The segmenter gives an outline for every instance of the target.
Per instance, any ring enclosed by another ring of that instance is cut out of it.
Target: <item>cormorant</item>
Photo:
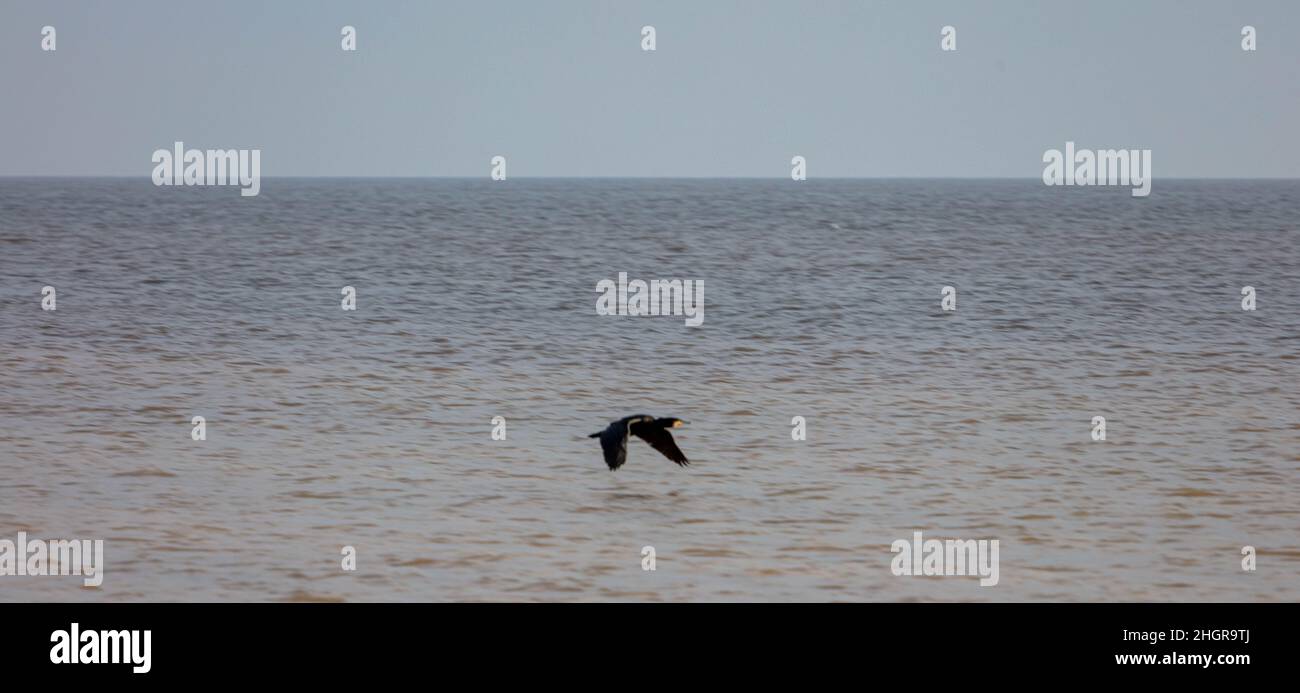
[[[680,427],[687,422],[676,418],[657,418],[646,415],[633,415],[613,422],[603,431],[591,434],[590,438],[599,438],[603,449],[605,461],[612,472],[624,464],[627,453],[627,442],[630,434],[640,437],[672,461],[683,467],[689,465],[687,458],[676,445],[671,435],[667,429]]]

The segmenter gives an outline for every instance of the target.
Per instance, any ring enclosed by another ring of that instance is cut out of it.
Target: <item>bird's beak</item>
[[[679,420],[675,420],[677,421],[674,421],[673,427],[676,428],[680,427],[685,424],[690,423],[685,421]]]

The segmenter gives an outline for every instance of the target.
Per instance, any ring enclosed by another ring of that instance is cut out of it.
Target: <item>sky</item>
[[[805,156],[810,177],[1040,177],[1044,152],[1072,140],[1083,149],[1150,148],[1155,177],[1300,177],[1300,0],[952,0],[485,0],[481,1],[141,0],[123,2],[0,0],[0,175],[151,175],[151,153],[178,140],[199,149],[260,149],[263,176],[488,176],[493,155],[507,157],[509,177],[789,177],[792,156]],[[357,52],[340,50],[342,26],[357,27]],[[1258,51],[1241,51],[1242,26],[1256,27]],[[940,51],[941,28],[956,28],[957,51]],[[41,29],[55,26],[57,51],[41,51]],[[641,50],[643,25],[656,28],[656,51]]]

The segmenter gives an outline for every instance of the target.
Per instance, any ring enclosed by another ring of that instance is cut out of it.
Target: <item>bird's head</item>
[[[663,418],[656,421],[657,424],[665,428],[679,428],[689,422],[673,417],[666,418]]]

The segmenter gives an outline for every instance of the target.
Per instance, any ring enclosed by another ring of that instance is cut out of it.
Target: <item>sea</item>
[[[255,198],[232,187],[156,187],[146,178],[0,178],[0,539],[102,539],[103,584],[88,588],[77,575],[0,575],[0,601],[1300,601],[1300,180],[1156,180],[1146,199],[1121,188],[1050,187],[1028,180],[508,179],[264,179]],[[600,315],[598,284],[624,274],[634,280],[691,280],[703,287],[703,322],[691,327],[681,315]],[[983,587],[976,575],[897,575],[895,542],[925,539],[998,541],[998,584]],[[680,468],[634,437],[625,467],[611,473],[592,434],[620,417],[641,413],[689,421],[671,433],[692,464]]]

